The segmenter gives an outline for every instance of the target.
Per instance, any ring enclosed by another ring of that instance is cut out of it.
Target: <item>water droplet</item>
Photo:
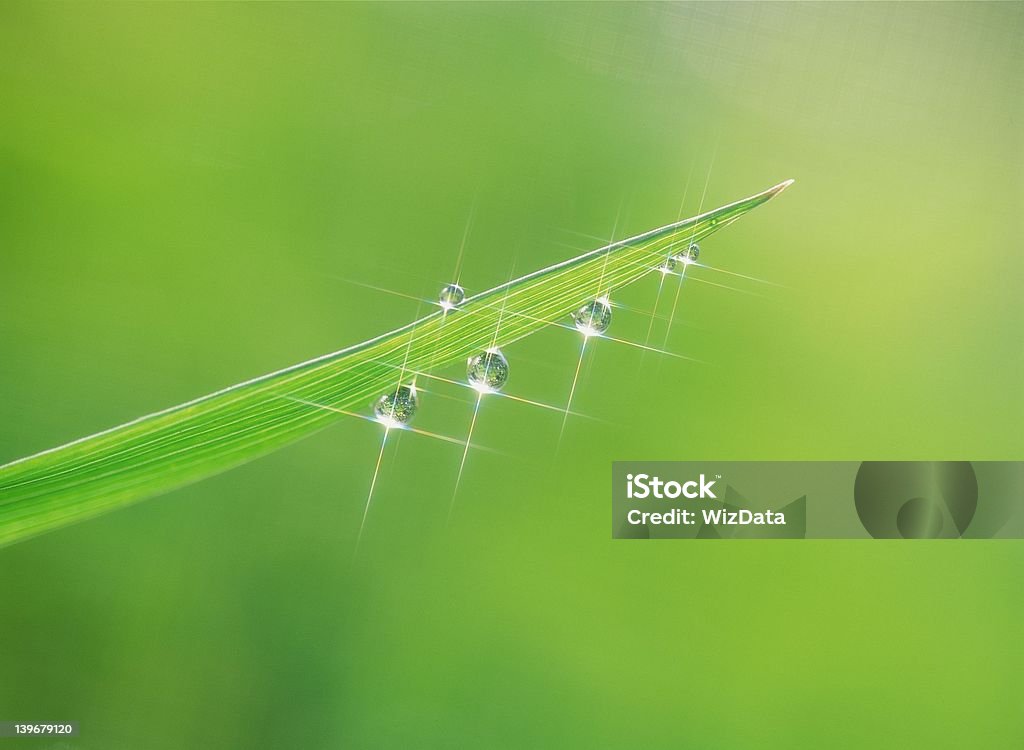
[[[601,334],[608,329],[611,321],[612,311],[608,300],[604,298],[599,298],[586,304],[577,311],[574,316],[574,323],[577,329],[588,337]]]
[[[507,360],[497,348],[486,351],[469,358],[467,368],[467,377],[471,386],[482,393],[492,392],[500,390],[508,380],[510,368]]]
[[[414,386],[401,385],[393,392],[382,395],[375,404],[374,410],[377,421],[389,428],[399,427],[408,423],[416,413],[417,405],[416,390]]]
[[[463,302],[465,298],[465,291],[461,286],[455,283],[451,283],[442,288],[439,297],[439,305],[446,310],[450,310],[455,308]]]
[[[695,243],[691,243],[687,249],[679,252],[675,257],[677,261],[686,265],[696,263],[699,257],[700,251],[699,245]]]
[[[662,274],[669,274],[674,272],[678,264],[676,256],[670,254],[658,269]]]

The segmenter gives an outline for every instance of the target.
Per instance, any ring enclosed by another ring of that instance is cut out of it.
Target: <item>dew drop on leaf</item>
[[[697,262],[700,252],[699,244],[691,243],[687,249],[679,252],[675,257],[675,260],[685,265]]]
[[[498,391],[504,386],[508,379],[510,367],[507,360],[499,349],[491,349],[469,358],[467,365],[467,378],[471,386],[482,393]]]
[[[587,303],[574,314],[574,323],[577,329],[587,337],[601,334],[607,330],[611,321],[612,312],[611,307],[607,300],[603,298],[599,298]]]
[[[446,310],[450,310],[460,305],[465,300],[465,291],[461,286],[455,283],[451,283],[442,288],[439,297],[439,305]]]
[[[374,410],[377,420],[389,428],[405,425],[411,420],[417,409],[416,387],[403,385],[393,392],[382,395],[375,404]]]

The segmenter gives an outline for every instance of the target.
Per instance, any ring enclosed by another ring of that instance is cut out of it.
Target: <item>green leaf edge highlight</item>
[[[219,391],[5,465],[0,467],[0,546],[81,521],[222,472],[300,439],[336,421],[346,410],[364,411],[379,395],[432,370],[464,359],[491,346],[506,346],[550,324],[567,322],[567,317],[591,299],[608,294],[656,270],[672,248],[705,238],[790,186],[791,179],[748,198],[606,246],[524,276],[468,298],[458,309],[446,314],[440,309],[407,325],[367,341]]]

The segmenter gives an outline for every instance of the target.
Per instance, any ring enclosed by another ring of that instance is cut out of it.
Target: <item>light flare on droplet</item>
[[[444,310],[449,311],[458,307],[465,299],[465,291],[458,283],[451,283],[443,287],[439,295],[439,304]]]
[[[403,427],[409,423],[415,414],[418,405],[417,398],[417,392],[415,386],[401,385],[393,392],[384,394],[379,398],[374,407],[374,413],[377,421],[384,425],[389,430]]]
[[[483,394],[497,392],[506,384],[509,376],[510,368],[507,360],[498,348],[492,348],[470,358],[467,362],[467,379],[471,387]]]
[[[576,312],[573,319],[576,328],[587,338],[604,333],[610,325],[612,314],[611,306],[607,297],[599,297],[591,302],[587,303]]]

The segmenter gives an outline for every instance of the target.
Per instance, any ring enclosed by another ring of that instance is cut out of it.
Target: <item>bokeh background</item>
[[[352,418],[276,455],[152,501],[0,551],[0,720],[81,722],[74,748],[601,747],[1019,747],[1024,741],[1022,542],[612,542],[609,530],[612,459],[1024,459],[1023,5],[1019,4],[617,4],[245,5],[3,3],[0,14],[0,462],[13,459],[371,336],[411,320],[461,266],[461,283],[474,292],[571,255],[796,177],[788,193],[709,240],[679,296],[651,277],[618,297],[614,334],[701,360],[681,360],[602,340],[586,352],[565,433],[559,413],[486,398],[466,466],[456,495],[459,446],[408,434],[388,444],[358,554],[352,555],[381,438],[378,426]],[[510,394],[564,406],[580,349],[572,332],[551,329],[510,347]],[[422,398],[418,427],[462,438],[472,402],[460,388],[434,388]]]

